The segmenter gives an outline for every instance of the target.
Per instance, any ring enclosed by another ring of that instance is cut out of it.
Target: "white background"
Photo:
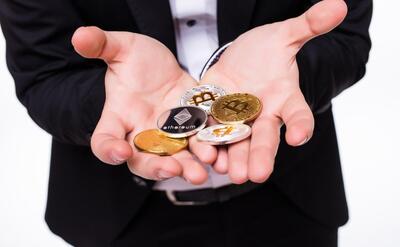
[[[359,83],[342,94],[334,100],[334,109],[339,140],[342,163],[351,218],[350,222],[340,230],[340,247],[400,247],[400,144],[400,77],[399,73],[400,39],[400,29],[395,25],[400,23],[398,19],[400,6],[400,2],[395,0],[375,1],[374,15],[371,31],[373,47],[366,77]],[[36,126],[28,116],[25,110],[15,97],[13,81],[7,70],[5,63],[5,44],[2,36],[0,39],[0,213],[0,247],[29,246],[45,246],[58,247],[67,246],[62,240],[50,233],[44,221],[44,214],[47,190],[50,150],[50,136]]]

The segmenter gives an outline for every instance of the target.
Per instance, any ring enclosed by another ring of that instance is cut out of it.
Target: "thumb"
[[[96,27],[92,26],[90,27],[81,27],[77,29],[73,35],[71,42],[75,49],[77,53],[84,57],[89,58],[98,58],[103,59],[106,63],[110,63],[116,60],[119,55],[123,52],[123,48],[129,43],[131,35],[124,35],[120,32],[108,32]]]
[[[115,115],[115,113],[103,111],[102,115],[91,138],[91,146],[92,150],[96,157],[105,163],[116,165],[121,164],[128,160],[133,154],[132,148],[129,144],[125,139],[126,133],[130,132],[119,117]]]
[[[309,40],[318,36],[326,33],[330,31],[340,24],[344,19],[347,14],[347,7],[346,3],[342,0],[323,0],[314,5],[304,13],[300,16],[283,22],[285,25],[288,25],[287,29],[291,37],[293,43],[298,44],[300,47],[305,44]]]

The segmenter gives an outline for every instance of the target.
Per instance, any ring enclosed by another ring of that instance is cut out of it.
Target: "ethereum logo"
[[[192,116],[186,108],[185,109],[181,111],[176,115],[174,116],[174,120],[180,125],[184,124],[186,122],[190,119],[191,119]]]

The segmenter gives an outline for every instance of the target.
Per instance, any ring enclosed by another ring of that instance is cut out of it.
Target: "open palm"
[[[72,42],[77,52],[88,58],[99,58],[104,60],[108,66],[105,79],[106,98],[102,114],[91,140],[91,146],[94,153],[99,159],[108,164],[120,164],[127,161],[129,169],[135,174],[145,178],[158,180],[177,176],[181,176],[195,184],[204,182],[207,177],[206,171],[187,149],[171,156],[161,157],[157,155],[139,152],[133,145],[133,138],[140,132],[147,129],[155,128],[157,119],[160,114],[169,109],[177,106],[180,98],[184,91],[196,85],[196,81],[180,68],[173,54],[161,43],[149,37],[143,35],[125,32],[106,32],[94,27],[85,27],[77,30],[73,37]],[[191,144],[193,151],[202,162],[210,162],[217,152],[211,147],[196,142]]]
[[[215,170],[221,173],[228,173],[234,183],[243,183],[248,180],[256,182],[264,182],[272,172],[275,158],[280,140],[280,128],[284,123],[287,127],[286,134],[286,140],[288,144],[295,146],[301,145],[311,138],[314,126],[313,115],[299,87],[299,72],[296,61],[296,54],[307,41],[319,35],[326,33],[341,23],[345,16],[347,8],[343,0],[324,0],[315,5],[301,16],[281,22],[266,25],[255,28],[241,35],[229,46],[216,64],[208,70],[201,80],[205,82],[211,81],[224,88],[229,92],[245,92],[253,94],[259,97],[263,104],[263,110],[261,114],[255,121],[252,127],[252,138],[232,145],[227,148],[221,148],[218,153],[218,159],[214,166]]]

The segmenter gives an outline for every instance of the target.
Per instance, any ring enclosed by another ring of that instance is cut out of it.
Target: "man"
[[[207,1],[161,0],[133,1],[9,1],[3,0],[0,9],[0,19],[7,44],[7,59],[9,68],[15,79],[18,97],[36,122],[53,136],[51,166],[46,221],[53,232],[75,246],[337,246],[337,229],[348,219],[330,100],[364,76],[370,45],[368,31],[373,2],[356,0],[292,1],[243,1],[231,0]],[[143,130],[153,127],[159,114],[175,106],[183,93],[196,85],[201,68],[214,49],[233,41],[214,66],[209,69],[198,83],[213,83],[230,92],[246,92],[254,94],[262,100],[264,110],[252,125],[253,135],[247,140],[217,149],[190,138],[189,149],[166,158],[139,152],[132,144],[133,137]]]

